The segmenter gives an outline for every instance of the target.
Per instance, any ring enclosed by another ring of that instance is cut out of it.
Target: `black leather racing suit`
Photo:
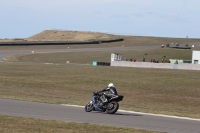
[[[105,92],[105,91],[108,91],[108,93],[105,94],[106,97],[113,97],[114,95],[118,95],[117,91],[115,87],[109,87],[102,90],[101,91],[98,91],[96,93],[99,93],[99,92]],[[103,101],[104,103],[105,101]],[[95,100],[96,101],[96,100]],[[95,103],[96,103],[96,102]]]
[[[115,87],[109,87],[104,89],[100,91],[97,92],[103,92],[108,91],[108,94],[117,95],[118,95],[117,91]]]

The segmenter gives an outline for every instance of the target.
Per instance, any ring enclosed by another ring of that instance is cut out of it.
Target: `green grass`
[[[152,131],[148,131],[136,129],[126,128],[113,127],[98,125],[91,124],[85,123],[80,123],[66,122],[51,120],[44,120],[40,119],[26,118],[16,117],[4,116],[0,115],[0,132],[3,133],[48,133],[106,133],[114,133],[112,132],[119,133],[160,133],[158,132]]]

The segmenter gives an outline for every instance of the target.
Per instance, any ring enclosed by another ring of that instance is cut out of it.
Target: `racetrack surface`
[[[118,47],[102,48],[85,48],[69,49],[54,49],[38,50],[34,50],[35,53],[47,53],[62,52],[74,52],[89,51],[107,51],[122,50],[126,50],[141,49],[153,49],[160,48],[160,46],[135,46],[131,47]],[[0,50],[0,60],[2,60],[6,59],[6,56],[20,54],[31,54],[32,50]]]
[[[34,50],[35,53],[45,53],[62,52],[73,52],[90,51],[106,51],[123,50],[127,50],[144,49],[158,49],[162,47],[158,45],[154,45],[156,46],[137,46],[121,47],[116,47],[100,48],[83,48],[69,49],[65,48],[67,49],[48,49],[48,47],[45,51],[44,49],[42,50]],[[31,54],[32,50],[1,50],[0,48],[0,61],[5,60],[6,58],[6,56],[20,54]],[[197,44],[195,45],[193,46],[200,46]],[[183,46],[185,45],[181,45],[179,46]],[[0,47],[1,49],[1,45]]]
[[[85,112],[83,107],[69,106],[58,105],[54,104],[50,104],[30,102],[13,100],[5,99],[0,99],[0,114],[4,115],[15,116],[19,116],[33,118],[38,118],[50,120],[59,120],[73,122],[80,122],[85,123],[98,124],[112,126],[124,127],[133,128],[137,128],[147,130],[151,130],[164,132],[175,133],[199,133],[200,131],[200,120],[194,120],[175,118],[166,117],[158,116],[154,116],[146,114],[136,113],[123,112],[119,111],[115,114],[113,114],[113,115],[95,111],[91,112]]]

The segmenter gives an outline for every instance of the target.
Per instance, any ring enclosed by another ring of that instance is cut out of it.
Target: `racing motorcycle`
[[[113,114],[118,110],[119,106],[118,102],[122,100],[124,96],[120,95],[113,95],[100,92],[98,93],[93,93],[92,96],[92,100],[88,103],[85,105],[85,111],[87,112],[96,111],[107,112],[109,114]],[[97,104],[94,104],[95,103]]]

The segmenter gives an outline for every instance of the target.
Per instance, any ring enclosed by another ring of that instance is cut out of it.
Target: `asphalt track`
[[[35,50],[36,53],[43,53],[60,52],[73,52],[90,51],[112,51],[114,52],[116,50],[125,50],[142,49],[158,49],[162,47],[157,45],[155,46],[138,46],[122,47],[117,47],[101,48],[85,48],[69,49],[53,49],[39,50]],[[6,56],[18,54],[29,54],[33,51],[31,50],[1,50],[1,45],[0,47],[0,61],[4,60]],[[200,46],[200,45],[196,44],[193,46]],[[183,45],[179,45],[183,47],[185,46]]]
[[[90,51],[108,51],[125,50],[142,49],[149,49],[162,48],[159,46],[134,46],[132,47],[118,47],[102,48],[85,48],[69,49],[54,49],[38,50],[34,50],[35,53],[45,53],[62,52],[80,52],[87,51],[85,52]],[[31,54],[32,50],[1,50],[0,48],[0,60],[2,60],[6,59],[6,56],[20,54]]]
[[[115,115],[110,115],[105,113],[97,112],[92,112],[88,113],[84,111],[83,107],[50,104],[21,101],[5,99],[0,99],[0,114],[2,115],[15,116],[19,116],[33,118],[40,118],[50,120],[58,120],[74,122],[80,122],[105,125],[122,127],[135,128],[147,130],[151,130],[164,132],[175,133],[200,133],[200,119],[181,118],[177,117],[166,116],[149,114],[133,112],[119,111]],[[112,51],[117,50],[129,50],[132,48],[160,48],[160,46],[154,46],[150,47],[146,46],[142,47],[141,47],[111,48],[96,48],[74,49],[69,49],[63,50],[65,49],[49,50],[35,50],[36,53],[62,52],[68,52],[89,51],[103,51],[108,50]],[[6,56],[18,54],[30,54],[32,50],[14,50],[10,51],[6,50],[0,50],[0,60],[4,61]]]
[[[29,117],[34,118],[38,118],[50,120],[59,120],[73,122],[79,122],[86,123],[99,124],[111,126],[125,127],[132,128],[137,128],[147,130],[152,130],[164,132],[175,133],[199,133],[200,131],[200,120],[190,120],[177,118],[173,118],[160,116],[151,115],[138,113],[133,113],[121,111],[119,111],[115,114],[112,115],[104,113],[98,112],[85,112],[83,107],[69,106],[50,104],[30,102],[13,100],[5,99],[0,99],[0,114],[4,115],[15,116]]]

